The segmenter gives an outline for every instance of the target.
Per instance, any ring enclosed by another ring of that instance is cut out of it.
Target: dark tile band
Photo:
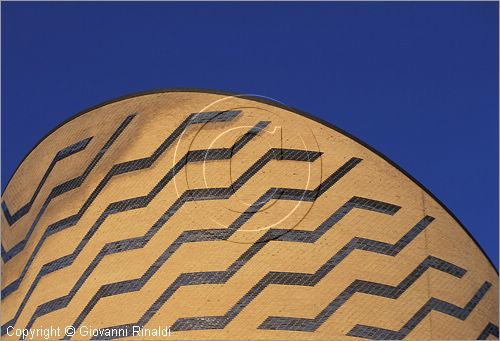
[[[268,317],[259,327],[259,329],[282,330],[289,330],[313,332],[318,328],[342,306],[356,293],[361,293],[393,299],[397,299],[430,268],[433,268],[451,275],[460,278],[465,274],[466,270],[448,262],[432,256],[428,256],[406,277],[396,286],[392,286],[380,283],[361,280],[355,280],[335,298],[331,302],[328,306],[321,311],[314,319],[302,318],[280,317]]]
[[[162,226],[181,208],[183,204],[190,201],[227,199],[237,190],[241,187],[271,160],[288,160],[314,162],[321,154],[317,152],[302,151],[287,149],[282,150],[272,149],[266,153],[236,180],[233,185],[225,188],[215,188],[188,190],[175,202],[171,206],[143,236],[119,241],[106,244],[90,264],[72,289],[70,294],[50,301],[39,306],[28,323],[27,328],[31,327],[37,318],[51,312],[66,307],[81,286],[104,257],[108,255],[144,247]],[[110,293],[110,286],[116,287],[126,288],[125,284],[122,283],[118,284],[112,284],[100,289],[100,292]],[[123,209],[128,209],[126,206],[114,205],[107,206],[111,211],[106,210],[107,214],[117,213],[114,209],[119,206]],[[175,171],[182,168],[180,165],[175,167],[168,173],[172,179],[178,171]],[[82,316],[87,314],[92,309],[93,305],[82,312]],[[137,203],[128,201],[126,202],[135,208]],[[188,154],[180,162],[185,162],[189,159]],[[157,265],[152,265],[150,271],[155,269]],[[102,223],[100,218],[96,224],[98,225]],[[60,263],[55,266],[60,269]],[[66,263],[66,260],[61,259],[61,261]],[[95,230],[93,226],[90,232]],[[6,324],[4,328],[9,327]]]
[[[238,151],[251,140],[257,134],[270,123],[266,121],[261,121],[252,128],[239,139],[231,148],[194,151],[189,152],[170,170],[166,174],[150,192],[148,195],[124,200],[113,203],[109,205],[97,220],[77,247],[72,254],[63,257],[48,263],[44,265],[36,277],[12,320],[6,323],[2,328],[2,333],[5,333],[8,326],[15,324],[18,318],[29,298],[41,279],[48,274],[71,265],[73,261],[78,255],[108,216],[125,211],[147,206],[159,192],[183,167],[188,162],[195,162],[200,160],[196,157],[193,158],[189,155],[203,155],[212,160],[222,160],[228,158],[234,153]],[[273,150],[267,153],[278,154]],[[233,152],[228,154],[225,150]],[[216,159],[217,154],[220,158]],[[82,278],[80,285],[83,284]]]
[[[94,137],[89,137],[64,148],[57,152],[44,174],[33,194],[31,198],[27,203],[23,205],[13,214],[11,214],[7,204],[5,201],[2,201],[2,210],[6,218],[8,225],[12,225],[29,212],[35,200],[50,174],[58,162],[72,155],[84,150],[92,139]],[[8,252],[2,251],[2,256],[5,263],[10,258]],[[9,258],[6,260],[7,256]],[[3,250],[3,244],[2,247]]]
[[[2,257],[5,262],[9,261],[24,249],[35,228],[48,207],[51,201],[55,198],[80,186],[85,180],[95,166],[100,160],[129,124],[135,116],[134,114],[126,117],[126,118],[115,131],[99,151],[81,175],[53,188],[38,212],[25,237],[18,243],[8,251],[6,251],[2,243]],[[2,292],[2,301],[10,292],[4,290]],[[36,247],[30,259],[39,251]]]
[[[223,122],[231,120],[239,114],[239,111],[226,111],[224,112],[209,112],[193,114],[189,115],[183,122],[153,153],[150,157],[129,161],[114,165],[90,195],[80,209],[77,214],[64,218],[48,226],[27,262],[19,278],[10,283],[7,287],[2,290],[1,295],[2,300],[16,290],[19,286],[34,258],[46,239],[51,235],[77,224],[77,223],[106,185],[114,176],[150,167],[156,160],[177,138],[184,131],[186,127],[192,124],[215,122]],[[135,115],[129,115],[100,151],[96,157],[87,168],[89,172],[93,169],[102,156],[125,128]],[[84,179],[76,178],[57,186],[53,189],[49,198],[54,197],[80,186]],[[44,212],[45,208],[42,208],[29,231],[33,230]],[[15,246],[18,254],[24,247],[26,241]]]
[[[289,285],[314,286],[327,274],[347,257],[353,250],[361,250],[385,254],[394,256],[409,243],[422,231],[426,228],[434,218],[426,216],[394,245],[357,237],[354,238],[333,256],[321,267],[314,274],[281,272],[270,272],[255,285],[223,316],[210,316],[178,319],[172,326],[171,331],[180,330],[222,329],[232,320],[269,285]],[[381,213],[392,214],[396,211],[394,205],[378,202],[374,204],[367,199],[355,197],[337,211],[323,224],[314,232],[300,231],[291,231],[277,238],[282,241],[308,242],[313,244],[317,239],[317,231],[324,231],[326,226],[331,227],[343,218],[353,207],[368,209],[377,206]],[[311,320],[306,329],[312,331],[325,321],[335,310],[326,308],[317,318]],[[279,318],[271,317],[269,322],[265,322],[258,328],[265,329],[278,329],[269,327],[275,326],[274,319],[304,320],[291,318]],[[293,330],[292,327],[283,326],[283,330]],[[276,233],[271,229],[268,233]],[[386,210],[381,209],[386,206]]]
[[[482,285],[466,305],[462,308],[450,303],[433,297],[429,299],[425,305],[414,314],[414,316],[397,331],[375,327],[362,325],[358,324],[348,332],[347,336],[353,336],[368,339],[390,340],[399,339],[403,339],[432,311],[438,311],[461,320],[465,320],[484,296],[491,286],[491,283],[486,281]]]
[[[38,223],[53,199],[78,187],[84,182],[95,166],[101,159],[130,123],[137,114],[133,114],[126,117],[124,121],[120,125],[97,153],[81,175],[65,182],[53,188],[41,207],[24,238],[8,251],[7,252],[2,243],[2,258],[5,263],[9,261],[24,249],[27,243]],[[2,299],[4,298],[3,291],[2,292]]]
[[[279,188],[271,188],[243,213],[226,229],[200,230],[186,231],[174,241],[145,273],[141,278],[102,286],[99,291],[91,300],[75,323],[75,329],[79,326],[100,298],[113,295],[140,290],[146,282],[182,244],[190,242],[197,242],[217,240],[226,240],[270,200],[274,199],[314,201],[318,197],[318,193],[323,193],[332,186],[359,163],[362,159],[352,158],[333,173],[314,190],[302,190]],[[123,326],[115,326],[107,329],[117,329],[126,328],[132,330],[134,325],[144,325],[169,298],[181,287],[187,285],[210,284],[223,284],[237,272],[246,263],[265,246],[268,241],[265,236],[273,237],[284,234],[290,230],[271,229],[259,241],[254,244],[225,271],[182,274],[174,281],[145,313],[137,323]],[[358,208],[383,212],[387,210],[387,214],[394,214],[400,207],[372,200],[354,197],[346,204],[351,209]],[[324,233],[319,228],[319,232],[310,232],[314,234]],[[343,206],[339,211],[347,213]],[[328,219],[324,224],[330,224],[332,220]],[[320,188],[325,189],[320,192]]]
[[[271,160],[287,160],[312,162],[320,156],[318,152],[301,151],[290,149],[271,149],[258,160],[233,183],[233,185],[225,188],[215,188],[191,190],[186,191],[157,221],[144,236],[111,243],[104,246],[99,253],[86,270],[86,274],[80,278],[70,294],[72,297],[74,295],[83,282],[104,257],[110,254],[141,248],[145,246],[154,235],[177,211],[185,203],[190,201],[227,199],[241,187]],[[78,326],[92,309],[100,298],[129,291],[133,291],[143,286],[156,271],[159,267],[159,263],[165,262],[184,241],[178,243],[174,242],[169,248],[148,270],[140,279],[103,285],[82,312],[73,325]],[[66,296],[56,299],[39,306],[30,321],[34,321],[38,317],[47,313],[65,307],[69,302],[71,297]],[[238,222],[242,224],[251,217],[245,211],[243,219],[238,219]],[[272,189],[273,194],[278,191]],[[259,208],[265,204],[261,202]],[[250,210],[259,210],[254,207]],[[32,322],[28,325],[31,326]]]
[[[479,340],[483,340],[487,339],[490,335],[492,335],[497,338],[499,337],[499,327],[496,325],[490,322],[491,323],[488,323],[477,339]]]

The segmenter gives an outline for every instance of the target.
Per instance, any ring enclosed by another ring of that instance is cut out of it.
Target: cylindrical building
[[[498,272],[457,219],[429,191],[384,156],[343,131],[306,114],[265,99],[203,91],[173,90],[131,96],[95,107],[68,120],[41,140],[19,166],[2,196],[2,338],[23,338],[50,333],[50,338],[99,339],[352,339],[457,339],[498,338]]]

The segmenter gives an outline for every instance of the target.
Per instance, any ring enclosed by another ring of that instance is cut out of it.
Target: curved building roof
[[[20,338],[13,333],[26,328],[35,331],[48,326],[61,327],[59,338],[166,338],[165,329],[176,339],[405,339],[457,339],[498,338],[498,273],[472,237],[446,207],[413,178],[375,150],[341,130],[308,115],[269,100],[199,90],[168,90],[127,97],[87,110],[59,126],[38,143],[19,166],[2,196],[2,338]],[[73,328],[64,334],[65,325]]]

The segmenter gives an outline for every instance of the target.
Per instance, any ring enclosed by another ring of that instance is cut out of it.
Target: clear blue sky
[[[484,248],[498,268],[498,162],[498,75],[498,3],[428,3],[216,3],[52,3],[2,2],[2,146],[2,189],[6,184],[16,166],[35,143],[57,124],[83,109],[122,95],[158,88],[186,87],[207,88],[268,96],[322,118],[355,135],[389,157],[426,186],[454,212]]]

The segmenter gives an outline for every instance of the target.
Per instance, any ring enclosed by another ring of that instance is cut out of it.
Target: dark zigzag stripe
[[[494,324],[490,322],[491,323],[488,323],[477,339],[480,340],[484,340],[488,338],[490,334],[497,338],[499,337],[499,327]]]
[[[204,160],[221,160],[229,158],[240,150],[258,134],[263,129],[270,123],[266,121],[261,121],[252,128],[246,133],[230,148],[222,148],[218,149],[190,151],[170,170],[166,174],[150,192],[148,195],[124,200],[109,204],[105,210],[97,220],[77,247],[72,254],[65,256],[44,265],[35,279],[20,306],[13,319],[2,326],[2,333],[5,333],[8,326],[14,325],[31,295],[41,279],[47,274],[71,265],[74,260],[109,215],[147,206],[154,198],[184,166],[189,162],[194,162]],[[81,279],[80,287],[85,280]]]
[[[425,305],[419,310],[415,314],[399,331],[396,331],[358,324],[346,335],[350,336],[359,337],[367,339],[378,339],[382,340],[391,339],[403,339],[433,310],[446,314],[461,320],[465,320],[484,296],[491,286],[491,283],[485,281],[464,308],[462,308],[450,303],[433,297],[429,299]]]
[[[144,236],[119,241],[106,244],[95,258],[75,285],[70,294],[48,302],[39,306],[28,323],[29,329],[37,318],[48,313],[65,307],[95,267],[106,255],[144,247],[159,229],[182,207],[184,203],[191,201],[227,199],[236,191],[241,187],[271,160],[288,160],[314,162],[322,153],[297,150],[285,149],[271,149],[236,180],[233,184],[226,188],[215,188],[187,190],[181,196],[159,219],[148,231]],[[107,216],[114,213],[118,213],[117,208],[120,208],[121,211],[130,209],[137,208],[137,202],[133,199],[129,199],[121,202],[110,204],[106,210],[89,232],[91,234],[83,240],[89,240]],[[59,269],[62,267],[69,266],[75,258],[71,255],[45,265],[50,268]],[[171,180],[189,157],[189,153],[167,174]],[[10,321],[2,327],[4,332],[13,321]],[[201,154],[196,152],[192,155],[200,155],[207,152],[204,150]],[[195,161],[200,161],[199,157],[195,157]],[[226,155],[228,153],[224,152],[220,154]],[[219,154],[222,150],[216,150]]]
[[[429,225],[433,218],[427,215],[418,223],[394,245],[382,242],[356,237],[349,242],[313,274],[303,273],[277,272],[269,272],[253,287],[223,316],[216,316],[185,318],[178,319],[172,326],[171,331],[188,330],[215,329],[222,329],[231,321],[268,286],[273,284],[284,285],[314,286],[354,250],[361,250],[395,256],[419,234]],[[306,231],[289,231],[291,232],[278,237],[278,241],[301,242],[315,242],[316,236]],[[317,325],[322,323],[327,316],[320,315],[318,319],[312,319],[309,325],[309,329],[317,328]],[[343,207],[330,218],[336,223],[339,215],[346,214],[342,212],[348,210]],[[334,311],[324,311],[331,315]],[[264,329],[265,323],[258,328]]]
[[[10,226],[29,212],[35,200],[48,177],[57,163],[65,158],[84,150],[92,139],[94,137],[89,137],[64,148],[57,152],[47,169],[34,192],[31,198],[27,203],[23,205],[13,214],[11,214],[7,204],[5,201],[2,201],[2,209],[7,221]],[[4,251],[6,250],[2,251],[2,255],[6,252]]]
[[[55,198],[67,192],[79,187],[83,183],[95,166],[100,160],[137,114],[133,114],[126,117],[125,119],[115,131],[95,156],[81,175],[56,186],[52,190],[44,202],[30,227],[24,239],[18,243],[8,251],[6,251],[2,243],[2,258],[6,263],[10,260],[24,249],[35,228],[48,207],[51,201]],[[2,299],[5,297],[2,293]]]
[[[197,230],[183,232],[163,253],[144,274],[141,278],[108,284],[101,287],[84,309],[73,325],[77,328],[101,298],[113,295],[140,290],[144,285],[177,249],[184,243],[219,240],[226,240],[261,208],[272,199],[299,200],[313,201],[318,197],[318,193],[323,193],[338,181],[362,160],[357,158],[352,158],[343,165],[314,190],[301,190],[281,188],[271,188],[233,222],[227,229]],[[219,272],[205,272],[186,274],[181,274],[164,292],[140,319],[137,325],[144,325],[156,312],[174,293],[177,289],[184,285],[207,284],[223,284],[267,244],[267,242],[256,242],[225,271]],[[339,220],[353,208],[360,208],[393,214],[400,208],[393,205],[366,199],[354,197],[338,211],[340,216],[335,218]],[[126,328],[130,330],[135,324],[130,324],[123,326],[116,326],[110,328]],[[318,234],[316,238],[320,238],[321,229],[317,232],[311,232],[311,234]],[[283,234],[289,230],[269,230],[279,232]],[[334,223],[329,217],[324,224]]]
[[[90,195],[77,214],[62,219],[48,226],[41,239],[34,250],[23,270],[19,278],[15,280],[2,290],[1,295],[2,300],[16,290],[17,290],[34,258],[44,242],[49,236],[77,224],[80,219],[106,185],[114,176],[150,167],[167,148],[172,144],[188,125],[213,122],[223,122],[231,120],[238,115],[241,111],[228,111],[224,112],[205,112],[189,115],[180,126],[176,128],[172,134],[157,148],[150,157],[129,161],[114,165]],[[61,191],[66,191],[73,186],[74,182],[72,180],[54,188],[53,192],[58,193]],[[108,150],[103,148],[102,153]]]
[[[460,278],[465,274],[466,270],[448,262],[432,256],[429,256],[419,265],[405,278],[396,286],[392,286],[380,283],[361,280],[355,280],[345,289],[321,312],[314,319],[302,318],[278,317],[270,316],[259,327],[259,329],[280,330],[288,330],[313,332],[320,326],[356,293],[361,293],[395,299],[399,298],[404,292],[424,274],[427,269],[432,268],[445,272],[456,277]]]
[[[225,188],[218,188],[198,189],[188,190],[182,194],[145,234],[144,236],[132,238],[106,244],[90,264],[68,295],[55,299],[43,304],[38,307],[28,323],[27,328],[31,328],[36,319],[55,310],[61,309],[68,305],[72,298],[100,261],[107,255],[140,248],[144,247],[156,233],[185,203],[190,201],[227,199],[239,189],[271,160],[286,160],[312,162],[318,158],[322,153],[289,149],[273,149],[267,152],[246,171],[231,185]],[[2,328],[6,329],[9,325],[6,325]],[[176,167],[178,170],[182,167]]]

